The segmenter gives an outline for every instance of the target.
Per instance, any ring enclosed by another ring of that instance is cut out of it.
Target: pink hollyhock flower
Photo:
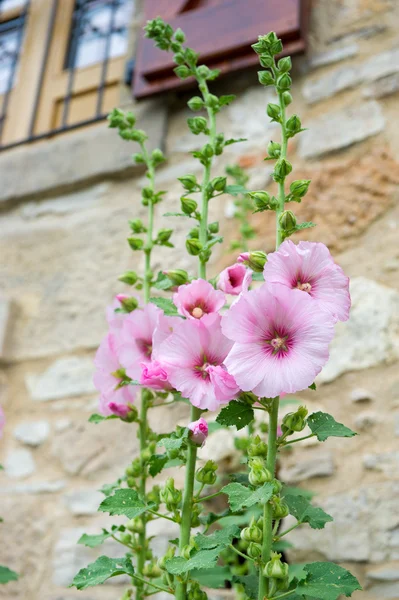
[[[102,414],[106,416],[113,414],[124,417],[128,414],[129,410],[128,404],[132,404],[134,400],[136,392],[134,386],[128,385],[119,386],[123,380],[123,376],[124,372],[119,362],[117,355],[117,338],[115,334],[109,333],[102,341],[97,351],[94,362],[96,368],[93,379],[95,387],[100,393],[99,407]]]
[[[333,259],[328,249],[324,244],[302,241],[297,245],[289,240],[285,240],[277,251],[268,255],[268,260],[264,268],[264,277],[267,283],[280,283],[288,287],[298,289],[306,293],[320,306],[330,312],[336,320],[346,321],[349,317],[349,312],[351,303],[349,291],[349,279],[338,265],[334,263]]]
[[[250,255],[250,253],[248,252],[243,252],[238,256],[237,261],[239,263],[244,263],[248,261],[249,261]]]
[[[223,362],[232,346],[232,342],[223,335],[221,328],[221,317],[215,313],[214,315],[205,315],[199,323],[189,319],[182,322],[170,336],[161,345],[159,353],[168,373],[168,378],[173,387],[179,391],[195,406],[202,409],[215,410],[235,397],[239,391],[234,379],[223,366]]]
[[[188,284],[179,286],[178,290],[173,296],[173,301],[177,308],[180,314],[188,318],[200,320],[204,315],[217,312],[225,305],[225,297],[223,293],[214,289],[212,285],[207,281],[203,279],[197,279]]]
[[[317,306],[308,295],[281,285],[265,285],[246,294],[230,309],[222,321],[223,333],[235,343],[224,363],[229,371],[243,391],[252,391],[259,397],[275,397],[283,393],[292,393],[308,388],[329,358],[328,346],[334,335],[334,323],[331,314]]]
[[[252,280],[252,272],[246,268],[243,264],[237,263],[225,269],[220,273],[218,281],[218,288],[224,292],[233,295],[239,295],[242,291],[247,291]]]
[[[3,431],[5,424],[5,417],[4,412],[0,404],[0,438],[2,437]]]
[[[153,360],[149,363],[141,363],[142,371],[140,379],[140,384],[145,387],[150,388],[156,390],[165,390],[172,389],[168,381],[167,373],[163,365],[159,361]]]
[[[192,422],[187,426],[190,431],[190,438],[195,444],[199,446],[203,446],[208,435],[208,425],[206,420],[201,416],[200,419]]]

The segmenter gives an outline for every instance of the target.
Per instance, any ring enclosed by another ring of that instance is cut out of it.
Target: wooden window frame
[[[258,35],[273,30],[283,39],[285,56],[305,52],[308,23],[308,0],[225,0],[220,4],[201,7],[201,0],[169,0],[163,4],[156,0],[145,0],[144,19],[149,20],[159,16],[171,24],[175,30],[178,26],[186,33],[188,44],[200,53],[201,58],[209,67],[220,69],[222,74],[243,70],[258,63],[257,57],[250,47],[256,41]],[[153,41],[143,38],[140,42],[137,49],[133,87],[132,91],[135,98],[140,99],[156,95],[168,90],[190,87],[193,83],[190,79],[181,81],[173,73],[174,64],[171,55],[162,51],[154,46]]]

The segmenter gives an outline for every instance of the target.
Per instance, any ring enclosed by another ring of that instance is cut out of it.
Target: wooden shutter
[[[174,29],[179,27],[186,33],[188,44],[201,54],[201,58],[209,67],[220,69],[222,73],[237,71],[256,64],[258,60],[250,45],[257,41],[258,36],[274,31],[282,38],[284,45],[284,54],[295,54],[305,51],[307,23],[307,0],[168,0],[164,2],[157,0],[145,0],[145,21],[159,16],[171,24]],[[142,37],[138,45],[133,86],[133,96],[138,99],[158,94],[164,91],[190,85],[190,80],[180,81],[173,73],[174,64],[169,54],[154,47],[153,41]]]

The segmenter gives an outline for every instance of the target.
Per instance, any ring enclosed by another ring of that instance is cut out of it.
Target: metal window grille
[[[62,0],[53,0],[51,15],[49,20],[43,60],[38,78],[29,129],[24,139],[7,145],[2,145],[1,128],[0,129],[0,150],[44,138],[102,120],[107,116],[104,110],[104,97],[110,60],[115,57],[125,55],[127,48],[128,27],[133,10],[134,0],[76,0],[70,26],[69,43],[65,57],[64,68],[67,73],[67,82],[62,107],[60,125],[43,133],[35,134],[36,121],[53,38],[54,26]],[[95,109],[91,117],[79,122],[69,123],[71,104],[74,97],[74,89],[75,77],[78,70],[95,64],[100,65],[98,86],[96,92]],[[12,76],[10,71],[9,84],[3,99],[3,106],[0,113],[0,128],[7,116],[7,108],[21,45],[24,25],[27,19],[29,6],[29,0],[25,4],[23,15],[17,20],[20,25],[18,31],[18,47],[13,56],[12,67]],[[0,24],[0,66],[1,64],[1,28]],[[0,8],[2,2],[17,0],[0,0]]]

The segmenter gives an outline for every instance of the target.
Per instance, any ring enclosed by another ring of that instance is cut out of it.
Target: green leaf
[[[254,574],[243,576],[233,576],[233,583],[239,583],[244,586],[245,594],[252,600],[256,600],[258,596],[258,584],[259,586],[258,577]]]
[[[151,506],[144,503],[140,498],[136,490],[129,489],[119,489],[115,491],[114,495],[107,497],[100,505],[98,511],[107,512],[111,515],[124,515],[130,519],[137,517],[146,511]]]
[[[198,551],[194,556],[187,560],[182,557],[176,557],[166,561],[166,568],[168,572],[174,575],[179,575],[195,569],[196,570],[213,568],[215,566],[220,554],[220,547]]]
[[[159,290],[167,290],[173,287],[174,285],[172,281],[163,273],[162,272],[158,272],[157,278],[155,282],[153,283],[153,287],[154,287]]]
[[[253,272],[252,275],[252,280],[255,281],[259,281],[264,282],[265,279],[264,278],[263,272]]]
[[[75,577],[70,587],[74,586],[79,590],[102,584],[107,580],[112,577],[125,574],[131,576],[134,574],[134,569],[131,560],[128,558],[120,558],[112,559],[106,556],[100,556],[95,562],[90,564],[85,568],[81,569]]]
[[[240,511],[245,507],[249,507],[259,503],[266,503],[271,497],[273,493],[273,485],[270,483],[266,483],[258,489],[254,491],[238,483],[231,483],[222,488],[222,492],[228,495],[230,508],[234,512]]]
[[[0,584],[5,584],[11,581],[16,581],[19,579],[19,575],[14,571],[5,566],[0,565]]]
[[[291,548],[293,548],[293,544],[285,540],[281,540],[272,544],[272,549],[274,552],[278,552],[282,553]]]
[[[173,433],[171,437],[165,437],[161,439],[157,442],[158,445],[163,446],[168,450],[177,450],[182,448],[186,443],[188,436],[188,429],[186,428],[183,432],[182,436],[178,437]]]
[[[299,487],[283,485],[282,492],[280,493],[284,496],[288,495],[293,496],[302,496],[307,499],[310,500],[315,496],[315,493],[309,490],[304,489]]]
[[[300,523],[308,523],[312,529],[323,529],[327,522],[332,522],[333,518],[327,513],[319,507],[314,507],[305,497],[298,495],[287,495],[284,499],[288,505],[290,514],[294,516]]]
[[[202,586],[213,589],[224,589],[226,586],[226,581],[232,581],[232,574],[228,566],[217,566],[212,568],[205,571],[198,570],[192,570],[190,573],[190,579],[194,579],[199,582]]]
[[[312,222],[304,222],[296,225],[294,230],[295,232],[314,227],[316,226],[316,224]]]
[[[296,593],[320,600],[335,600],[342,595],[350,597],[354,591],[362,589],[357,579],[347,570],[331,562],[316,562],[303,566],[307,574],[306,579],[300,581],[296,589]]]
[[[188,217],[190,216],[184,213],[178,212],[168,212],[164,214],[161,216],[166,217]]]
[[[234,184],[226,186],[224,192],[233,196],[237,196],[240,194],[245,194],[249,191],[243,186],[238,184]],[[227,143],[228,142],[224,143],[227,144]],[[234,140],[237,141],[239,140]]]
[[[236,525],[232,525],[232,526],[217,530],[209,535],[197,534],[194,541],[197,548],[200,550],[210,549],[218,547],[221,550],[228,546],[234,538],[240,538],[240,528]]]
[[[358,435],[347,427],[340,423],[336,422],[334,418],[330,415],[319,411],[310,415],[308,418],[307,423],[312,432],[316,435],[319,441],[324,441],[329,437],[352,437]]]
[[[254,418],[254,412],[249,404],[235,400],[233,400],[222,409],[217,418],[216,421],[222,425],[227,426],[236,426],[238,431],[250,423]]]
[[[100,490],[98,490],[106,496],[110,496],[116,489],[120,488],[122,481],[120,478],[118,481],[112,484],[104,484]]]
[[[119,418],[118,416],[114,415],[105,416],[98,414],[94,413],[96,414],[92,414],[89,418],[88,421],[95,424],[98,424],[106,420],[115,419]]]
[[[317,387],[315,382],[314,382],[309,386],[307,387],[310,389],[316,391]]]
[[[219,102],[220,106],[222,106],[230,104],[236,97],[236,95],[231,94],[229,95],[223,95],[219,97]]]
[[[152,297],[151,299],[150,297],[150,302],[155,305],[159,308],[162,309],[166,316],[180,316],[174,303],[169,299],[158,297]]]
[[[152,477],[154,477],[162,471],[169,459],[167,455],[168,454],[155,454],[157,455],[152,455],[149,461],[149,472]]]
[[[112,534],[104,529],[102,534],[93,535],[83,534],[80,538],[77,543],[88,547],[93,548],[97,547],[103,544],[105,540],[109,538]]]

